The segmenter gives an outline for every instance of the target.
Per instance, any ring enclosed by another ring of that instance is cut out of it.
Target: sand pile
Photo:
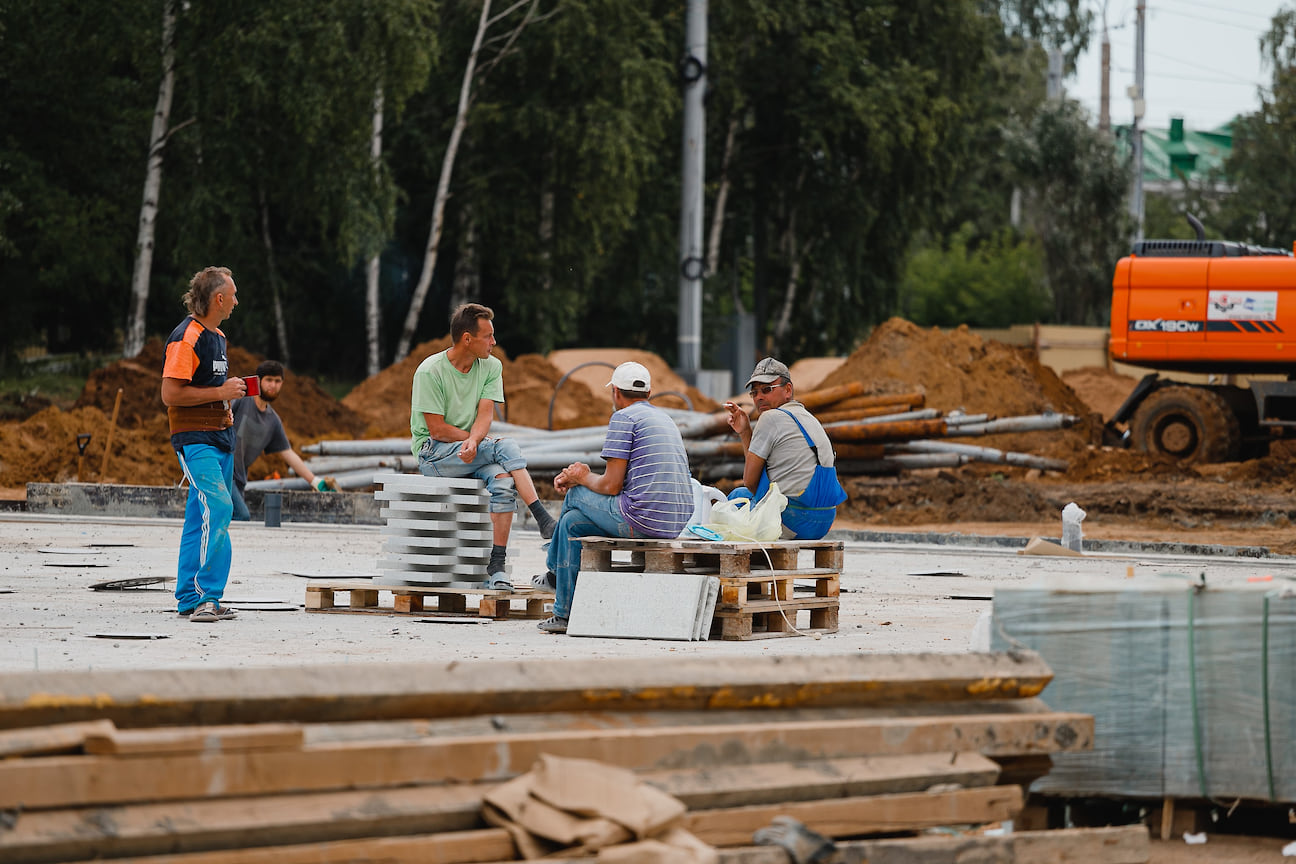
[[[548,427],[551,400],[553,400],[553,428],[560,429],[605,423],[610,415],[610,404],[604,396],[596,396],[583,382],[566,381],[554,401],[554,389],[563,374],[541,355],[525,354],[511,361],[503,349],[496,345],[492,353],[502,361],[505,402],[503,419],[511,423],[542,428]],[[430,355],[445,350],[451,343],[448,335],[417,345],[406,358],[362,382],[343,398],[342,403],[368,423],[367,437],[396,437],[409,435],[409,415],[412,377],[419,364]]]
[[[180,482],[180,469],[170,445],[165,410],[160,398],[160,378],[163,362],[163,342],[153,338],[139,354],[93,372],[71,412],[50,407],[20,423],[0,426],[0,486],[21,486],[28,482],[64,482],[77,480],[79,463],[82,481],[164,486]],[[328,394],[313,379],[287,371],[283,395],[274,405],[295,448],[320,440],[359,437],[365,433],[366,421]],[[233,345],[227,349],[233,375],[251,375],[264,358]],[[287,468],[280,459],[264,457],[251,468],[250,477],[256,480]],[[78,452],[77,435],[90,434],[83,459]],[[119,388],[122,394],[115,427],[110,423]],[[110,431],[112,440],[105,473],[101,474]]]

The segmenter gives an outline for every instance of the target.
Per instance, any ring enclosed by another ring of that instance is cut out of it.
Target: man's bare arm
[[[164,404],[170,407],[185,407],[199,405],[217,401],[228,401],[243,397],[246,393],[246,384],[242,378],[227,378],[223,384],[217,387],[198,387],[185,380],[175,378],[163,377],[161,388],[161,398]]]

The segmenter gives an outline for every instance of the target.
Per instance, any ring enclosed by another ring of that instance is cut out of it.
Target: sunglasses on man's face
[[[754,386],[749,390],[750,395],[754,397],[758,394],[763,395],[768,395],[775,389],[782,386],[781,384],[772,384],[768,385],[762,385]]]

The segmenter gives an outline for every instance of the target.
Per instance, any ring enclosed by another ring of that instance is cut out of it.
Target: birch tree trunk
[[[393,361],[398,362],[408,355],[413,337],[430,285],[437,259],[450,180],[460,140],[466,125],[476,64],[490,16],[491,0],[484,0],[478,26],[463,78],[456,119],[443,160],[434,203],[432,221],[422,271],[411,301]]]
[[[380,325],[379,276],[380,254],[376,252],[368,260],[366,274],[366,306],[367,374],[372,377],[380,372]],[[371,144],[371,158],[376,182],[377,182],[382,152],[382,139],[384,116],[384,96],[382,84],[380,82],[375,89]]]
[[[706,257],[705,274],[708,278],[717,272],[721,238],[730,183],[728,172],[733,152],[738,122],[736,115],[730,120],[723,152],[720,181],[714,205],[713,218],[708,240],[708,249]]]
[[[450,305],[452,310],[467,302],[475,302],[480,296],[480,264],[478,259],[475,208],[468,204],[460,208],[460,237],[459,252],[456,262]]]
[[[175,35],[177,20],[175,0],[166,0],[163,10],[162,47],[162,74],[151,132],[146,175],[138,228],[136,252],[131,287],[131,302],[123,348],[123,357],[135,357],[143,349],[158,205],[162,179],[163,151],[166,143],[175,81]]]
[[[272,302],[279,352],[278,360],[286,366],[291,366],[289,348],[277,269],[270,229],[269,213],[263,187],[258,186],[258,195],[260,208],[263,245],[267,263],[267,274],[272,294]]]

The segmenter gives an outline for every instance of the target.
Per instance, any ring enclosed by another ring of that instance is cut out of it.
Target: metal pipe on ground
[[[373,455],[400,455],[411,454],[412,437],[379,439],[322,441],[301,447],[302,452],[311,455],[339,455],[350,456]]]
[[[339,456],[315,457],[309,460],[311,471],[316,474],[332,474],[336,472],[358,470],[369,468],[388,468],[400,471],[413,471],[417,469],[418,458],[412,455],[393,456],[372,455],[374,456]]]
[[[943,441],[914,441],[904,443],[887,445],[887,455],[895,453],[952,453],[964,455],[973,460],[983,462],[1014,465],[1044,470],[1065,471],[1069,466],[1068,461],[1022,453]]]
[[[857,408],[845,410],[824,411],[815,415],[821,424],[837,422],[859,420],[874,417],[883,417],[904,412],[908,409],[907,405],[897,403],[868,408]]]
[[[957,436],[985,435],[1034,431],[1049,431],[1064,428],[1068,428],[1076,423],[1078,418],[1073,415],[1066,415],[1049,413],[996,419],[981,423],[957,426]]]
[[[825,429],[831,434],[831,429],[851,426],[883,424],[898,421],[925,420],[939,418],[942,413],[936,409],[924,409],[880,416],[857,421],[843,421],[823,424]]]

